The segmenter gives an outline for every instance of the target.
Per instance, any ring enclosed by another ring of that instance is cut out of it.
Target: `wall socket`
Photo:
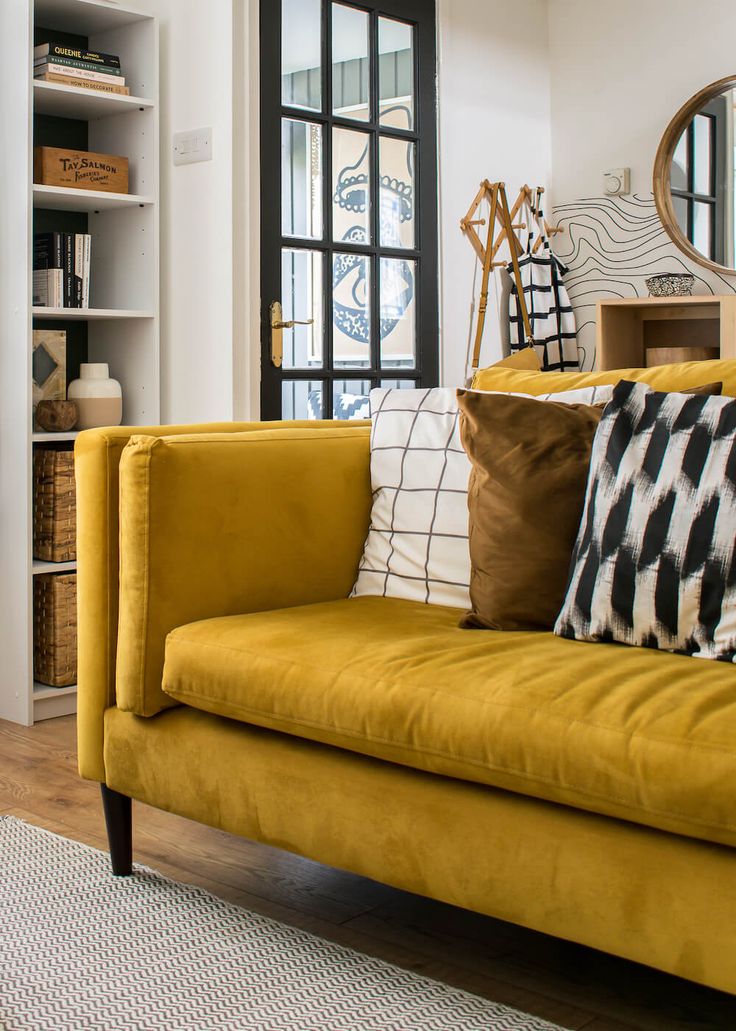
[[[179,132],[173,134],[173,165],[181,165],[212,160],[212,131],[211,126],[199,129]]]
[[[604,172],[604,191],[607,196],[620,196],[630,194],[630,167],[612,169]]]

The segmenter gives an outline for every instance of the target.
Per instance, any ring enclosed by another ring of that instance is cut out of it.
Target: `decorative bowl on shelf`
[[[49,432],[67,432],[73,429],[77,422],[78,416],[78,409],[75,401],[65,400],[40,400],[36,406],[35,417],[37,423],[42,430]]]
[[[661,297],[691,296],[694,283],[694,275],[689,273],[662,273],[646,278],[645,282],[650,296]]]

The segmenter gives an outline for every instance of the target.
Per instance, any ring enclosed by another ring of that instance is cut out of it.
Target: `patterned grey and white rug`
[[[230,904],[198,888],[180,884],[140,866],[132,878],[115,879],[109,874],[108,855],[9,817],[0,817],[0,1031],[155,1031],[220,1031],[225,1028],[240,1031],[347,1031],[507,1031],[560,1031],[549,1023],[374,959]]]

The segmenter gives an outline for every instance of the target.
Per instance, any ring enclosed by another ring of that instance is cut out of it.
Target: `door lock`
[[[283,320],[282,306],[280,301],[274,301],[270,306],[271,352],[271,360],[274,367],[281,368],[283,361],[283,330],[293,328],[297,325],[310,325],[314,324],[314,319],[304,320]]]

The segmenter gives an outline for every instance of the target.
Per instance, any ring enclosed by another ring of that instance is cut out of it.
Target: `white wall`
[[[233,143],[232,0],[151,0],[145,5],[161,19],[161,160],[162,418],[164,422],[201,422],[233,418]],[[173,131],[212,126],[213,160],[203,163],[174,167],[171,158],[171,139]]]
[[[591,4],[585,0],[549,0],[549,32],[551,99],[551,185],[557,216],[568,232],[555,240],[555,249],[569,268],[566,282],[577,320],[579,353],[585,368],[595,362],[597,300],[647,295],[646,277],[662,270],[693,273],[695,294],[726,294],[736,290],[736,277],[704,269],[681,252],[666,234],[653,204],[652,175],[655,153],[667,124],[687,99],[709,83],[736,72],[732,46],[736,33],[736,4],[731,0],[702,0],[696,7],[688,0],[619,0],[615,5]],[[610,167],[631,167],[631,194],[618,198],[604,196],[603,172]]]
[[[438,0],[439,44],[439,120],[442,382],[450,386],[463,383],[472,315],[474,274],[480,280],[480,263],[458,226],[483,178],[506,182],[511,203],[523,182],[533,186],[548,184],[550,161],[550,103],[546,0]],[[490,297],[481,361],[484,365],[501,358],[501,337],[496,299],[500,278],[496,273]]]
[[[651,193],[654,155],[665,127],[681,105],[704,85],[735,72],[736,4],[733,0],[644,0],[619,0],[614,4],[591,4],[589,0],[549,0],[549,38],[551,81],[552,186],[556,203],[603,194],[602,174],[608,167],[631,166],[633,193]]]

